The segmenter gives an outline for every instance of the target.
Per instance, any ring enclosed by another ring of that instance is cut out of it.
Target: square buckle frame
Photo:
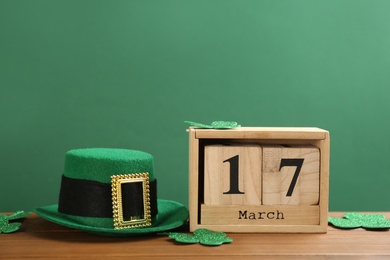
[[[135,174],[131,174],[115,175],[111,176],[112,200],[113,209],[113,213],[114,229],[139,228],[144,227],[151,226],[151,219],[150,198],[149,177],[149,173],[137,173]],[[134,183],[137,182],[142,182],[144,212],[143,213],[143,217],[139,218],[135,216],[128,220],[124,220],[123,212],[122,195],[122,184],[129,183]]]

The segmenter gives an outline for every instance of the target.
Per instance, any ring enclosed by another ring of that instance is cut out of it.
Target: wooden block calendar
[[[190,231],[200,228],[208,228],[215,231],[232,232],[302,233],[325,233],[327,229],[328,206],[329,160],[329,131],[317,128],[298,128],[242,127],[223,130],[194,128],[188,128],[189,136],[189,165],[190,169],[189,192]]]

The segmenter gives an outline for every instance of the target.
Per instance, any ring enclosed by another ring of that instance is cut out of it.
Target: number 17
[[[222,162],[229,162],[230,166],[230,171],[229,172],[230,176],[229,181],[230,179],[230,186],[229,191],[223,193],[226,194],[242,194],[246,193],[239,190],[239,155],[236,155]],[[296,167],[296,169],[288,190],[286,196],[287,197],[291,197],[298,179],[304,160],[303,158],[296,158],[292,159],[286,158],[282,158],[280,164],[279,171],[284,167],[292,166]]]

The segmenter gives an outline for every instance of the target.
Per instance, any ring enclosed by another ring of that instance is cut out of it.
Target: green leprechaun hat
[[[188,210],[180,203],[167,200],[157,199],[157,180],[154,174],[154,165],[153,156],[142,151],[122,149],[96,148],[69,150],[65,156],[65,165],[62,177],[59,200],[58,204],[36,208],[34,212],[45,219],[61,225],[103,235],[118,236],[152,233],[169,230],[183,225],[188,217]]]

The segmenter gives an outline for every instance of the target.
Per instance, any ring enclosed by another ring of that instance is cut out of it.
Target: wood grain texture
[[[261,205],[261,199],[262,195],[261,188],[261,184],[262,158],[260,145],[256,144],[232,144],[228,145],[211,145],[205,146],[204,189],[204,203],[207,205]],[[232,184],[230,179],[232,174],[231,169],[233,162],[226,161],[234,157],[237,161],[237,185]],[[231,194],[226,194],[231,190],[233,186],[237,186],[237,193]]]
[[[199,171],[200,156],[199,149],[199,140],[195,136],[196,132],[193,128],[189,128],[189,154],[191,159],[189,161],[189,181],[188,185],[189,193],[189,216],[194,220],[190,222],[190,229],[193,230],[196,228],[197,224],[198,206],[199,202],[198,202],[200,190],[200,185],[203,185],[203,183],[200,184]]]
[[[263,206],[227,205],[212,206],[206,205],[201,205],[201,223],[208,225],[223,225],[227,223],[232,226],[225,228],[231,232],[242,232],[243,226],[250,226],[252,232],[261,231],[264,229],[264,225],[319,225],[319,206],[315,205],[291,205],[282,207],[273,205],[269,206]]]
[[[203,138],[221,138],[244,139],[307,139],[311,140],[324,139],[326,138],[324,130],[314,127],[238,127],[240,128],[228,129],[222,131],[214,129],[205,129],[189,128],[196,131],[196,138],[200,139]]]
[[[328,226],[327,234],[268,234],[228,233],[227,235],[233,239],[233,243],[215,247],[208,247],[197,244],[189,245],[178,244],[164,235],[154,235],[116,238],[94,235],[60,226],[45,220],[34,214],[24,220],[20,230],[15,233],[7,234],[0,234],[0,259],[132,259],[260,259],[390,259],[390,235],[389,230],[381,231],[368,231],[361,228],[349,230],[343,230]],[[334,217],[343,217],[343,212],[328,214]],[[390,219],[390,212],[385,212],[386,217]],[[188,231],[182,228],[181,232]]]
[[[317,205],[319,201],[320,159],[319,148],[312,146],[289,146],[287,147],[279,145],[263,145],[263,203],[265,205]],[[287,166],[280,168],[282,159],[302,159],[303,163],[297,175],[297,180],[293,188],[292,194],[288,195],[288,191],[291,185],[293,178],[296,173],[297,167]]]

